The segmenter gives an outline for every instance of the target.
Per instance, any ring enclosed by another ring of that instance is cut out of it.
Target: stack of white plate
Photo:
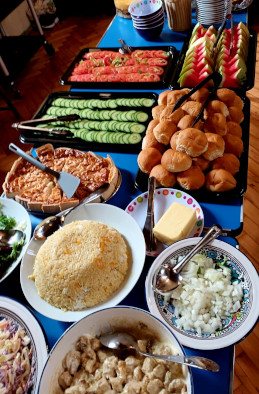
[[[227,15],[230,15],[232,10],[232,0],[214,0],[213,2],[210,0],[196,0],[196,18],[199,23],[203,25],[221,24],[223,22]]]

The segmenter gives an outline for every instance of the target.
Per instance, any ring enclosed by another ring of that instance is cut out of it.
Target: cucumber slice
[[[140,111],[136,111],[135,115],[134,118],[135,116],[135,121],[140,122],[146,122],[148,119],[148,114],[144,112]]]
[[[108,133],[105,131],[98,131],[97,137],[95,138],[97,138],[96,142],[103,143],[104,141],[103,142],[104,136]]]
[[[132,133],[141,133],[145,132],[146,128],[145,125],[134,122],[130,124],[129,125],[129,131]]]
[[[117,108],[117,106],[116,99],[109,99],[107,100],[108,108],[114,108],[112,109]]]
[[[126,120],[131,121],[134,119],[136,111],[134,110],[129,110],[131,111],[126,111]]]
[[[140,98],[141,105],[145,107],[152,107],[154,103],[154,100],[149,98],[142,98],[141,100]]]
[[[129,144],[136,144],[140,142],[142,138],[140,134],[136,133],[132,133],[130,134],[126,134],[123,138],[124,143]]]

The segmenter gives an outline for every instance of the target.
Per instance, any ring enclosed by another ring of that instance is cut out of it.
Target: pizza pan
[[[74,137],[72,133],[64,134],[56,134],[43,131],[24,129],[20,129],[20,139],[21,143],[31,143],[37,146],[47,143],[50,143],[54,146],[67,146],[78,149],[105,152],[138,153],[141,149],[141,145],[145,132],[140,133],[141,139],[136,143],[119,143],[114,141],[110,143],[85,141],[83,138]],[[147,107],[132,106],[128,107],[127,105],[121,107],[117,107],[116,110],[127,111],[128,110],[144,111],[148,116],[145,122],[142,123],[146,128],[149,122],[152,118],[152,107],[157,105],[158,94],[151,92],[100,92],[62,92],[53,92],[43,102],[33,118],[36,119],[41,118],[46,115],[47,111],[51,106],[55,99],[72,99],[76,100],[99,99],[117,99],[121,98],[130,99],[134,99],[145,98],[153,100],[153,106]]]
[[[243,151],[239,159],[240,161],[240,170],[235,176],[237,183],[235,188],[231,190],[223,192],[212,192],[207,190],[204,185],[200,190],[188,190],[188,193],[199,202],[215,203],[224,204],[229,201],[232,201],[244,195],[246,191],[247,187],[248,158],[249,144],[250,111],[250,101],[245,95],[241,97],[244,103],[243,111],[244,115],[244,119],[241,124],[242,128],[242,138],[244,146]],[[143,192],[147,191],[148,183],[148,175],[144,173],[139,169],[135,178],[135,182],[134,186]],[[174,187],[175,188],[186,192],[187,191],[176,184]]]
[[[248,55],[246,64],[247,68],[247,78],[244,84],[238,88],[233,88],[237,93],[240,89],[241,92],[250,90],[254,87],[255,77],[256,56],[257,44],[257,35],[255,31],[249,29],[250,35],[249,42]],[[179,89],[180,87],[178,81],[179,77],[184,61],[186,52],[187,52],[191,35],[191,33],[187,35],[187,36],[184,42],[182,49],[179,54],[176,67],[174,68],[171,81],[169,85],[169,89]]]
[[[70,78],[75,67],[78,64],[83,60],[83,56],[91,52],[110,51],[115,51],[119,53],[119,47],[101,48],[92,47],[90,48],[86,48],[80,51],[80,52],[73,61],[61,78],[59,82],[63,85],[71,85],[72,88],[76,88],[81,89],[81,88],[96,89],[162,89],[168,87],[171,79],[172,72],[176,62],[178,55],[178,51],[172,46],[156,46],[151,48],[154,50],[162,50],[169,53],[168,64],[164,68],[164,72],[158,82],[101,82],[79,82],[71,81]],[[133,51],[136,50],[150,50],[150,47],[133,47]]]

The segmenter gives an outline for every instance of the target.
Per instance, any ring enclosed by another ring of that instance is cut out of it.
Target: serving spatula
[[[76,191],[80,183],[80,179],[64,171],[60,172],[55,171],[48,167],[44,165],[40,162],[31,156],[26,153],[21,149],[16,146],[16,145],[12,143],[8,146],[10,150],[23,158],[43,171],[44,171],[56,177],[59,185],[68,198],[72,197]]]

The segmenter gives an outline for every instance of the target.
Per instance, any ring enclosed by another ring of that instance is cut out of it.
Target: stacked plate
[[[129,10],[133,22],[133,26],[140,35],[147,40],[151,40],[157,37],[161,34],[165,21],[163,4],[162,0],[147,0],[141,1],[137,0],[133,0],[130,5],[128,10]]]
[[[196,18],[199,23],[203,25],[221,24],[224,20],[226,16],[231,14],[232,8],[232,0],[216,0],[212,2],[211,0],[196,0]]]

